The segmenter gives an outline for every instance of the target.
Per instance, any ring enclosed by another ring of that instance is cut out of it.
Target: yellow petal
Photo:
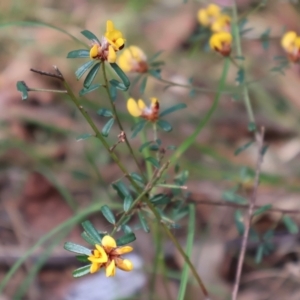
[[[230,26],[231,18],[229,16],[225,15],[220,15],[213,23],[211,27],[211,30],[215,32],[228,31],[230,30]]]
[[[127,49],[129,49],[129,53],[130,53],[132,58],[134,58],[137,62],[146,61],[147,59],[147,58],[144,52],[139,47],[135,46],[131,46]]]
[[[114,255],[120,255],[128,253],[132,251],[134,249],[130,246],[124,246],[122,247],[116,248],[113,252]]]
[[[204,26],[208,26],[210,23],[210,21],[207,13],[205,9],[200,9],[198,12],[197,16],[198,18],[199,23]]]
[[[297,50],[299,51],[300,47],[300,37],[299,36],[294,40],[294,44]]]
[[[96,272],[100,269],[101,265],[100,263],[95,263],[93,262],[90,267],[90,273],[92,274]]]
[[[96,43],[95,46],[94,44],[90,50],[90,58],[93,59],[97,57],[98,55],[98,46]]]
[[[222,50],[223,44],[225,43],[229,45],[231,45],[232,39],[232,37],[230,33],[226,32],[221,32],[217,33],[214,33],[211,37],[209,41],[210,47],[212,49],[218,51]]]
[[[211,17],[218,17],[220,14],[221,10],[219,6],[215,4],[211,4],[206,8],[207,14]]]
[[[106,31],[109,32],[114,30],[114,25],[112,21],[111,20],[107,20],[106,25]]]
[[[116,53],[112,46],[110,44],[108,51],[107,61],[110,63],[115,63],[116,61]]]
[[[117,63],[120,68],[125,72],[130,72],[132,69],[130,61],[126,58],[126,55],[124,55],[125,51],[124,49],[124,51],[118,58]],[[127,48],[126,50],[128,50]]]
[[[106,268],[106,277],[108,277],[115,276],[116,270],[115,266],[115,262],[113,259],[108,266]]]
[[[136,102],[133,98],[129,98],[127,102],[127,108],[130,114],[135,117],[139,117],[142,113],[141,109],[139,108],[137,103]]]
[[[138,102],[138,106],[141,111],[143,111],[146,107],[146,106],[143,100],[141,99],[139,99]]]
[[[131,261],[127,259],[116,258],[115,260],[116,262],[116,266],[120,269],[124,271],[131,271],[133,269],[133,265]]]
[[[292,52],[293,51],[294,43],[297,37],[297,36],[296,32],[292,31],[288,31],[290,32],[285,33],[281,40],[281,44],[284,49],[288,52]]]
[[[106,235],[102,238],[102,242],[101,242],[103,246],[105,249],[106,250],[108,248],[113,249],[111,248],[115,248],[117,247],[115,239],[108,235]]]

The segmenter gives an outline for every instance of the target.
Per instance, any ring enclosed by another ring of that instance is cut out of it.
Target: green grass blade
[[[172,164],[176,163],[180,157],[194,142],[199,134],[209,121],[210,120],[218,105],[221,95],[222,91],[224,88],[227,75],[229,68],[230,62],[228,58],[226,58],[224,62],[222,73],[219,84],[219,87],[216,95],[214,99],[213,103],[205,117],[204,117],[198,125],[195,130],[176,150],[171,157],[170,160]]]
[[[194,204],[189,204],[189,216],[188,221],[189,219],[188,227],[186,251],[187,257],[191,257],[192,252],[193,244],[195,229],[195,208]],[[189,267],[185,262],[183,269],[183,270],[180,281],[180,286],[177,300],[184,300],[185,296],[186,289],[188,281],[189,273]]]

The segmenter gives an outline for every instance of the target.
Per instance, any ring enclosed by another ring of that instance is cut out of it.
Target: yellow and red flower
[[[281,44],[287,55],[290,61],[294,62],[298,62],[300,59],[300,36],[298,36],[296,32],[292,31],[288,31],[290,32],[285,33],[282,38],[281,40]]]
[[[149,121],[154,122],[158,120],[159,114],[159,102],[157,98],[150,98],[151,102],[151,106],[146,106],[146,105],[142,99],[140,99],[137,101],[132,98],[129,98],[127,102],[127,108],[130,114],[135,117],[141,117]]]
[[[106,277],[115,276],[116,272],[116,267],[124,271],[130,271],[133,269],[133,265],[131,261],[127,259],[123,259],[122,255],[130,252],[134,249],[130,246],[124,246],[118,247],[115,240],[111,236],[107,235],[102,238],[101,245],[97,244],[95,246],[96,249],[92,250],[91,254],[87,259],[92,262],[90,269],[90,273],[94,273],[98,271],[102,268],[106,268]]]
[[[214,50],[224,56],[229,56],[231,52],[232,36],[229,32],[217,32],[219,33],[214,33],[211,37],[209,41],[209,44],[211,49]]]
[[[116,52],[124,48],[125,43],[125,39],[123,37],[122,32],[114,28],[114,23],[110,20],[108,20],[106,24],[106,32],[104,36],[103,35],[100,42],[94,40],[91,47],[90,52],[90,58],[92,59],[96,59],[104,61],[108,61],[110,63],[115,63],[117,58]]]
[[[118,64],[121,69],[125,72],[134,72],[143,73],[147,72],[148,69],[147,58],[144,52],[139,47],[135,46],[131,46],[127,48],[126,48],[119,57],[118,60]]]

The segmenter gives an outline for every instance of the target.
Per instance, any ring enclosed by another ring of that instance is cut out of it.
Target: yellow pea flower
[[[293,62],[298,62],[300,59],[300,38],[297,34],[297,33],[293,31],[288,31],[290,32],[285,33],[282,38],[281,41],[281,45],[286,52],[289,59]]]
[[[211,30],[214,32],[230,32],[231,28],[231,19],[228,15],[222,14],[213,22],[211,26]]]
[[[126,48],[119,57],[118,60],[118,64],[121,69],[125,72],[134,72],[143,73],[147,72],[148,69],[147,58],[145,54],[139,47],[135,46],[131,46],[127,48]]]
[[[208,27],[220,16],[221,12],[221,10],[219,6],[214,4],[210,4],[204,9],[200,9],[198,12],[198,20],[200,24],[206,27]]]
[[[134,249],[130,246],[124,246],[118,247],[114,238],[108,235],[107,235],[102,238],[101,245],[95,244],[96,249],[93,250],[91,255],[87,258],[92,262],[90,269],[90,273],[96,273],[100,268],[104,267],[106,270],[106,277],[110,277],[115,276],[116,272],[116,267],[124,271],[130,271],[133,269],[133,265],[131,261],[127,259],[124,259],[120,256],[130,252]]]
[[[105,36],[108,41],[113,47],[115,51],[117,51],[123,49],[125,45],[125,41],[126,41],[123,37],[122,32],[114,28],[114,25],[112,21],[110,20],[108,20],[106,24],[106,31]]]
[[[129,98],[127,102],[127,108],[130,114],[135,117],[141,117],[149,121],[150,121],[154,122],[158,120],[159,110],[159,103],[157,98],[150,98],[151,102],[151,104],[148,108],[142,99],[137,100],[136,102],[133,98]]]
[[[214,50],[224,56],[229,56],[231,51],[232,37],[232,36],[230,33],[226,32],[217,32],[219,33],[214,33],[211,37],[209,41],[210,48],[213,50]]]

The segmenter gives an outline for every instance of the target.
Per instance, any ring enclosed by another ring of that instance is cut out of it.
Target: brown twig
[[[250,204],[248,210],[244,233],[243,236],[241,248],[239,256],[234,286],[232,294],[232,300],[236,300],[239,288],[241,277],[242,269],[246,251],[248,238],[251,224],[252,217],[255,206],[257,196],[257,192],[259,184],[259,180],[261,171],[261,167],[263,160],[264,134],[265,130],[263,126],[261,129],[261,133],[257,132],[255,136],[256,138],[256,142],[258,150],[258,156],[256,166],[256,171],[255,175],[254,186],[252,195],[250,199]]]
[[[57,67],[58,66],[53,66],[57,73],[57,74],[52,73],[39,70],[31,68],[30,67],[30,71],[34,72],[35,73],[39,73],[37,74],[44,75],[50,77],[51,77],[64,81],[64,79],[61,73]]]

